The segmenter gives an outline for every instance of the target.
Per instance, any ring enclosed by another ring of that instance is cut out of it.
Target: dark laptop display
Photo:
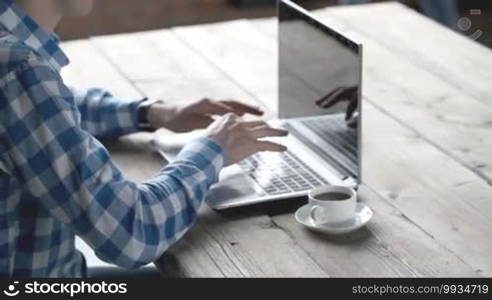
[[[309,16],[289,1],[279,1],[279,114],[281,118],[301,118],[300,122],[316,132],[323,142],[309,145],[329,161],[341,174],[355,178],[359,178],[360,123],[361,93],[362,51],[361,46],[331,29]],[[312,143],[311,139],[305,138],[307,144]]]

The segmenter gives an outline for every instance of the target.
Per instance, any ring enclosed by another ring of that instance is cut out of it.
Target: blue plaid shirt
[[[103,90],[93,89],[82,95],[75,94],[65,85],[58,71],[68,62],[55,37],[46,33],[11,0],[1,0],[0,8],[0,276],[21,277],[77,277],[86,275],[83,256],[75,248],[74,238],[77,234],[89,244],[99,258],[125,268],[135,268],[153,261],[186,232],[196,219],[198,210],[211,185],[215,183],[224,164],[225,156],[222,148],[210,139],[200,138],[186,146],[175,161],[162,169],[156,178],[140,184],[126,180],[112,161],[107,150],[95,137],[117,137],[137,130],[136,111],[140,101],[120,101]]]

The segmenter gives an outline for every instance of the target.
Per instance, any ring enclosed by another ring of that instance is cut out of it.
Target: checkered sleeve
[[[19,70],[15,85],[10,86],[11,91],[21,95],[21,104],[16,106],[11,116],[19,118],[9,133],[16,176],[30,193],[40,201],[53,217],[69,226],[93,248],[97,256],[105,261],[127,268],[135,268],[153,261],[190,228],[197,218],[197,212],[210,186],[215,183],[226,158],[222,147],[208,138],[197,139],[185,147],[174,162],[163,168],[158,176],[144,183],[136,183],[126,179],[110,159],[110,155],[101,143],[80,126],[80,114],[71,92],[63,83],[59,75],[44,62],[31,59],[28,64]]]
[[[81,127],[93,135],[100,138],[113,138],[138,131],[137,109],[140,103],[146,99],[126,100],[116,98],[109,92],[105,90],[96,88],[85,90],[71,89],[81,114]]]

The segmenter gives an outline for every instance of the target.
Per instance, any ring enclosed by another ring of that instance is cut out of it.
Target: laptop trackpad
[[[211,206],[215,208],[225,208],[232,205],[233,206],[246,201],[256,198],[260,198],[261,196],[254,188],[249,178],[243,173],[239,167],[235,166],[231,166],[223,170],[220,175],[220,179],[218,183],[212,187],[206,198],[206,202]]]

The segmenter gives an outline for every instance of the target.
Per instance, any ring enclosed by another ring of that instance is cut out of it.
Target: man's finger
[[[207,127],[214,122],[214,119],[210,118],[212,117],[204,116],[196,116],[190,124],[186,124],[185,126],[188,126],[190,130],[205,128]]]
[[[233,113],[240,116],[244,115],[244,113],[238,110],[223,103],[210,100],[206,99],[199,103],[198,107],[196,108],[195,113],[201,114],[218,115],[224,115],[228,113]]]
[[[256,139],[268,137],[281,137],[289,135],[287,130],[273,128],[265,125],[266,126],[261,126],[254,128],[251,129],[250,133],[252,137]]]
[[[250,121],[242,122],[243,126],[246,128],[253,128],[263,126],[268,126],[266,122],[262,120],[257,120],[259,121]]]
[[[225,100],[219,102],[222,103],[236,110],[241,112],[260,116],[264,114],[264,111],[259,107],[251,105],[237,101],[233,100]]]
[[[339,90],[332,94],[330,97],[326,98],[324,102],[319,105],[323,108],[329,108],[333,106],[344,99],[344,89],[339,89]]]
[[[287,148],[286,146],[271,142],[267,141],[257,141],[256,144],[256,150],[259,151],[264,151],[279,152],[283,152],[287,150]]]
[[[332,95],[339,92],[342,88],[340,87],[338,87],[329,92],[328,94],[316,101],[316,103],[318,106],[322,106],[325,101],[326,103],[327,99],[331,99]]]

